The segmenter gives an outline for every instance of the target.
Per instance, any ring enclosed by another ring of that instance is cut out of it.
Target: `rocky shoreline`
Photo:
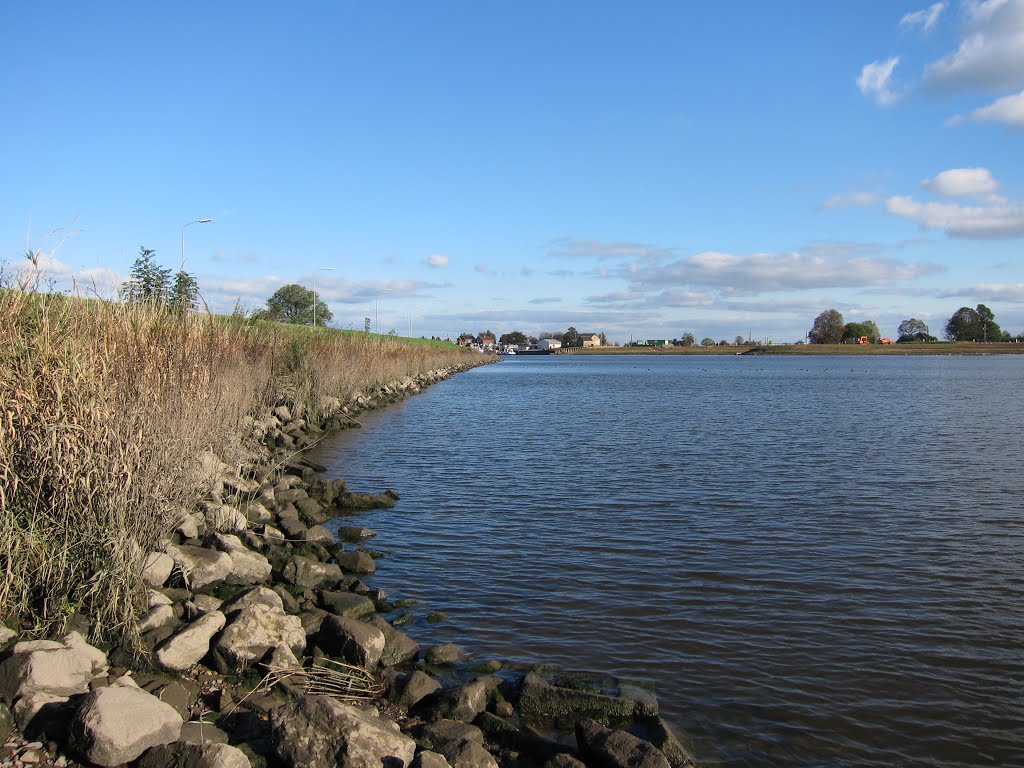
[[[210,453],[202,458],[210,479],[210,492],[183,518],[161,551],[148,553],[140,576],[148,590],[138,628],[146,654],[90,645],[88,617],[73,617],[61,638],[19,641],[17,631],[0,628],[0,766],[111,766],[223,768],[336,765],[357,768],[495,768],[501,766],[560,768],[683,768],[694,765],[686,748],[658,714],[656,698],[647,690],[623,684],[597,689],[580,677],[553,668],[512,669],[499,662],[474,662],[452,643],[424,649],[400,628],[406,605],[365,582],[375,570],[375,552],[359,544],[374,533],[358,526],[342,527],[336,537],[322,525],[329,519],[361,510],[394,506],[398,494],[353,492],[342,480],[328,480],[300,453],[330,432],[357,425],[357,414],[409,396],[464,369],[451,367],[395,382],[347,403],[321,403],[325,418],[316,425],[294,417],[287,402],[254,426],[254,436],[267,446],[266,460],[254,467],[228,467]]]

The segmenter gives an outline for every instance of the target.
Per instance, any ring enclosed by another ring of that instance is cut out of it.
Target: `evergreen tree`
[[[125,299],[130,302],[149,302],[162,303],[168,300],[171,287],[171,270],[163,268],[155,262],[155,251],[140,245],[140,255],[135,261],[132,267],[129,280],[122,285],[122,292]]]
[[[169,296],[169,301],[171,308],[180,313],[196,309],[198,305],[198,283],[195,277],[184,271],[179,271],[175,276],[174,282],[170,289]]]

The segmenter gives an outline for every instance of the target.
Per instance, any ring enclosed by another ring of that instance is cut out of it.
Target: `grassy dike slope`
[[[0,599],[0,622],[46,633],[75,612],[89,616],[97,635],[111,639],[129,640],[144,593],[140,575],[141,558],[163,540],[208,486],[200,455],[210,450],[228,464],[245,465],[266,451],[253,436],[253,425],[281,403],[306,420],[317,423],[331,407],[374,392],[387,383],[450,366],[467,367],[484,362],[481,357],[450,345],[193,314],[182,318],[159,307],[118,304],[18,291],[0,291]]]

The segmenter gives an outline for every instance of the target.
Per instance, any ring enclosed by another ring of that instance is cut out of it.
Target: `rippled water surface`
[[[557,663],[572,669],[603,671],[655,685],[664,712],[689,735],[702,762],[732,766],[1024,766],[1024,513],[1020,499],[1024,357],[565,357],[518,358],[458,375],[397,406],[361,417],[366,428],[337,435],[313,455],[357,490],[396,489],[403,497],[395,509],[357,518],[380,533],[371,545],[392,555],[380,561],[374,583],[450,616],[442,625],[419,622],[408,630],[422,642],[458,641],[479,657]]]

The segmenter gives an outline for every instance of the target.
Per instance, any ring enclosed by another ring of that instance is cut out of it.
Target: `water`
[[[1024,357],[557,357],[512,360],[459,375],[397,406],[361,417],[366,428],[337,435],[313,455],[357,490],[396,489],[403,497],[395,509],[357,518],[380,533],[371,545],[386,552],[374,581],[397,596],[419,598],[418,614],[442,610],[450,620],[406,628],[422,643],[457,641],[480,658],[549,662],[654,684],[664,713],[689,735],[702,762],[729,766],[1024,766],[1024,511],[1016,493],[1020,485],[1022,424],[1019,399]]]

